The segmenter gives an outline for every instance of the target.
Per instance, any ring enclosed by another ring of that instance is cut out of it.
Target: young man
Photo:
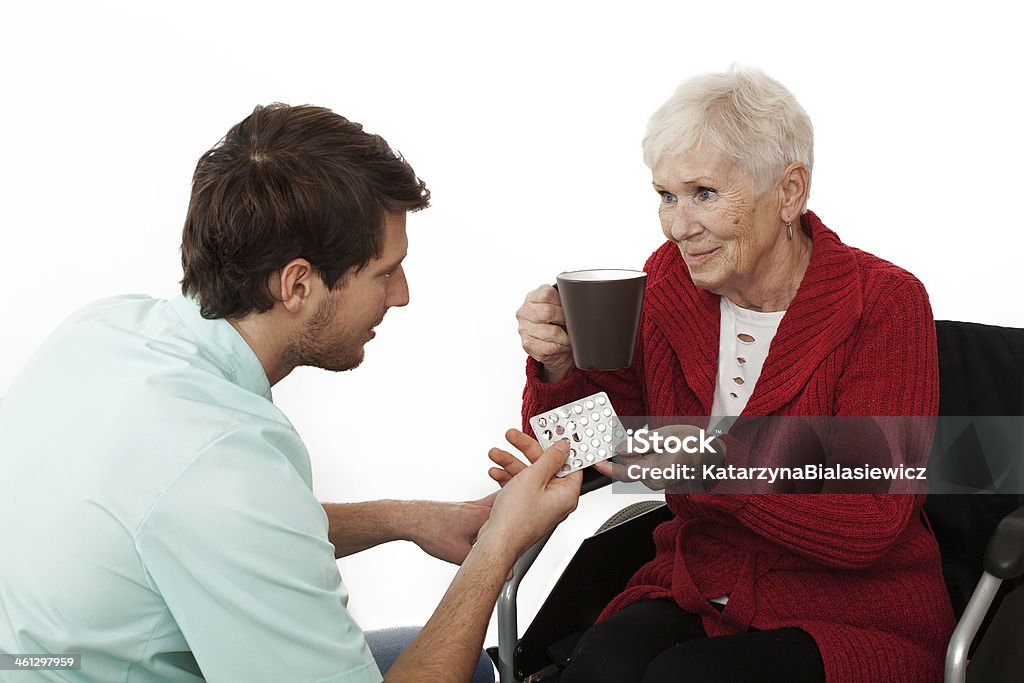
[[[52,335],[18,375],[0,409],[0,578],[0,653],[82,654],[81,671],[61,671],[62,676],[89,681],[381,681],[363,635],[346,610],[347,595],[334,559],[397,538],[413,540],[430,553],[463,565],[431,619],[386,673],[386,681],[468,681],[474,672],[493,602],[516,557],[576,506],[581,477],[552,478],[568,451],[563,444],[542,453],[534,440],[513,429],[508,440],[534,462],[495,495],[471,504],[419,503],[414,515],[397,502],[321,506],[312,495],[309,455],[293,427],[271,401],[270,388],[301,364],[337,371],[355,368],[389,307],[408,304],[408,288],[401,265],[407,250],[405,215],[428,205],[429,193],[406,162],[380,138],[324,108],[273,105],[257,109],[198,161],[182,240],[183,296],[167,301],[131,296],[100,301],[75,314]]]

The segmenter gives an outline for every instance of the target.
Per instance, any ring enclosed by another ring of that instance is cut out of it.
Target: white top
[[[760,376],[772,342],[785,311],[765,313],[742,308],[722,296],[720,302],[720,330],[718,370],[710,425],[710,429],[726,432],[745,407]],[[723,605],[728,602],[728,596],[720,596],[709,601]]]
[[[727,432],[733,420],[726,420],[722,418],[739,416],[745,407],[759,378],[771,344],[785,311],[767,313],[741,308],[725,297],[720,298],[720,329],[718,370],[712,412],[714,428]]]

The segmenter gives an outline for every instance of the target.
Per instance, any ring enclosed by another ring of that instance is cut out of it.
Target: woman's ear
[[[783,174],[780,183],[781,204],[780,209],[780,217],[783,223],[797,222],[807,199],[809,187],[809,170],[801,163],[797,162],[789,165]]]

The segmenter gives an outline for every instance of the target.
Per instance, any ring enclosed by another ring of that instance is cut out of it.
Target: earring
[[[787,236],[788,240],[792,241],[794,236],[793,232],[792,223],[793,222],[787,222],[786,226],[787,228]]]

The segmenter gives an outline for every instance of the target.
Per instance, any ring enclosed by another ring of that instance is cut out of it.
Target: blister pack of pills
[[[529,422],[541,446],[546,449],[562,438],[569,439],[570,449],[565,464],[556,475],[561,477],[614,456],[616,447],[626,439],[626,433],[605,392],[600,392],[534,416]]]

